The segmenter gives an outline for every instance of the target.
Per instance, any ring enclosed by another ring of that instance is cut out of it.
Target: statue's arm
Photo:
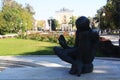
[[[59,43],[61,46],[62,47],[65,49],[70,47],[68,46],[66,41],[63,35],[59,35],[61,36],[58,38]]]

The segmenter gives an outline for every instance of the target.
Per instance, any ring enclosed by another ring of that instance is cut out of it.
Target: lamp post
[[[97,11],[99,15],[99,25],[98,27],[99,31],[99,35],[101,31],[101,29],[100,31],[101,25],[101,16],[105,16],[104,9],[105,8],[101,8]]]
[[[98,29],[99,31],[98,32],[100,33],[100,29],[101,17],[102,10],[100,9],[97,11],[99,15],[99,20]]]
[[[120,46],[120,1],[117,1],[117,8],[119,19],[119,48]]]

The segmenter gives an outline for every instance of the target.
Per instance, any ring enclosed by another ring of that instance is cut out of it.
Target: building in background
[[[63,8],[58,11],[56,11],[56,18],[58,21],[60,25],[61,30],[64,31],[72,31],[72,24],[70,24],[71,18],[73,15],[73,10],[70,10],[66,8]]]

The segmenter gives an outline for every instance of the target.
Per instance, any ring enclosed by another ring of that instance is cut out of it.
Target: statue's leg
[[[72,69],[68,72],[71,74],[77,74],[75,75],[80,76],[82,72],[83,63],[82,65],[82,63],[80,64],[81,63],[76,63],[76,65],[72,65],[71,68]]]
[[[77,74],[75,75],[80,76],[82,72],[82,70],[83,64],[81,58],[82,60],[81,55],[78,59],[78,54],[77,50],[79,50],[75,47],[71,48],[65,50],[67,51],[69,56],[73,59],[75,64],[72,64],[71,69],[69,72],[71,74]]]
[[[69,62],[67,63],[75,64],[75,62],[73,58],[68,55],[69,50],[68,52],[67,50],[60,47],[54,47],[54,49],[53,49],[55,53],[58,57],[64,61]]]
[[[83,75],[85,73],[87,73],[93,72],[93,64],[91,63],[89,64],[84,64],[82,71]]]
[[[70,53],[67,54],[73,59],[76,60],[76,57],[77,51],[75,47],[72,47],[69,49],[66,50]],[[77,69],[76,65],[73,65],[72,63],[71,68],[69,72],[69,74],[76,74],[77,70]]]
[[[60,47],[54,47],[54,51],[57,56],[64,61],[65,61],[72,64],[71,70],[70,71],[70,75],[72,73],[73,74],[77,74],[77,76],[80,76],[82,72],[82,67],[83,63],[82,65],[81,61],[75,59],[72,55],[72,54],[76,54],[72,52],[75,52],[76,49],[64,49]]]
[[[76,76],[80,76],[82,72],[83,66],[83,64],[81,60],[76,60],[77,65],[76,66],[77,70],[76,74],[78,75]]]
[[[76,74],[77,70],[76,66],[72,64],[71,67],[70,71],[68,72],[71,74]]]
[[[88,54],[84,55],[84,57],[83,61],[84,65],[82,71],[82,73],[88,73],[92,72],[94,67],[93,68],[93,63],[92,63],[94,59],[95,54],[94,51],[90,53],[90,51]]]

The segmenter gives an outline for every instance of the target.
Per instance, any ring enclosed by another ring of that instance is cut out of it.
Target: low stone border
[[[19,36],[16,34],[12,34],[10,35],[0,35],[0,39],[9,38],[13,38]]]
[[[116,58],[106,57],[95,57],[95,59],[105,60],[116,61],[120,61],[120,58]]]

